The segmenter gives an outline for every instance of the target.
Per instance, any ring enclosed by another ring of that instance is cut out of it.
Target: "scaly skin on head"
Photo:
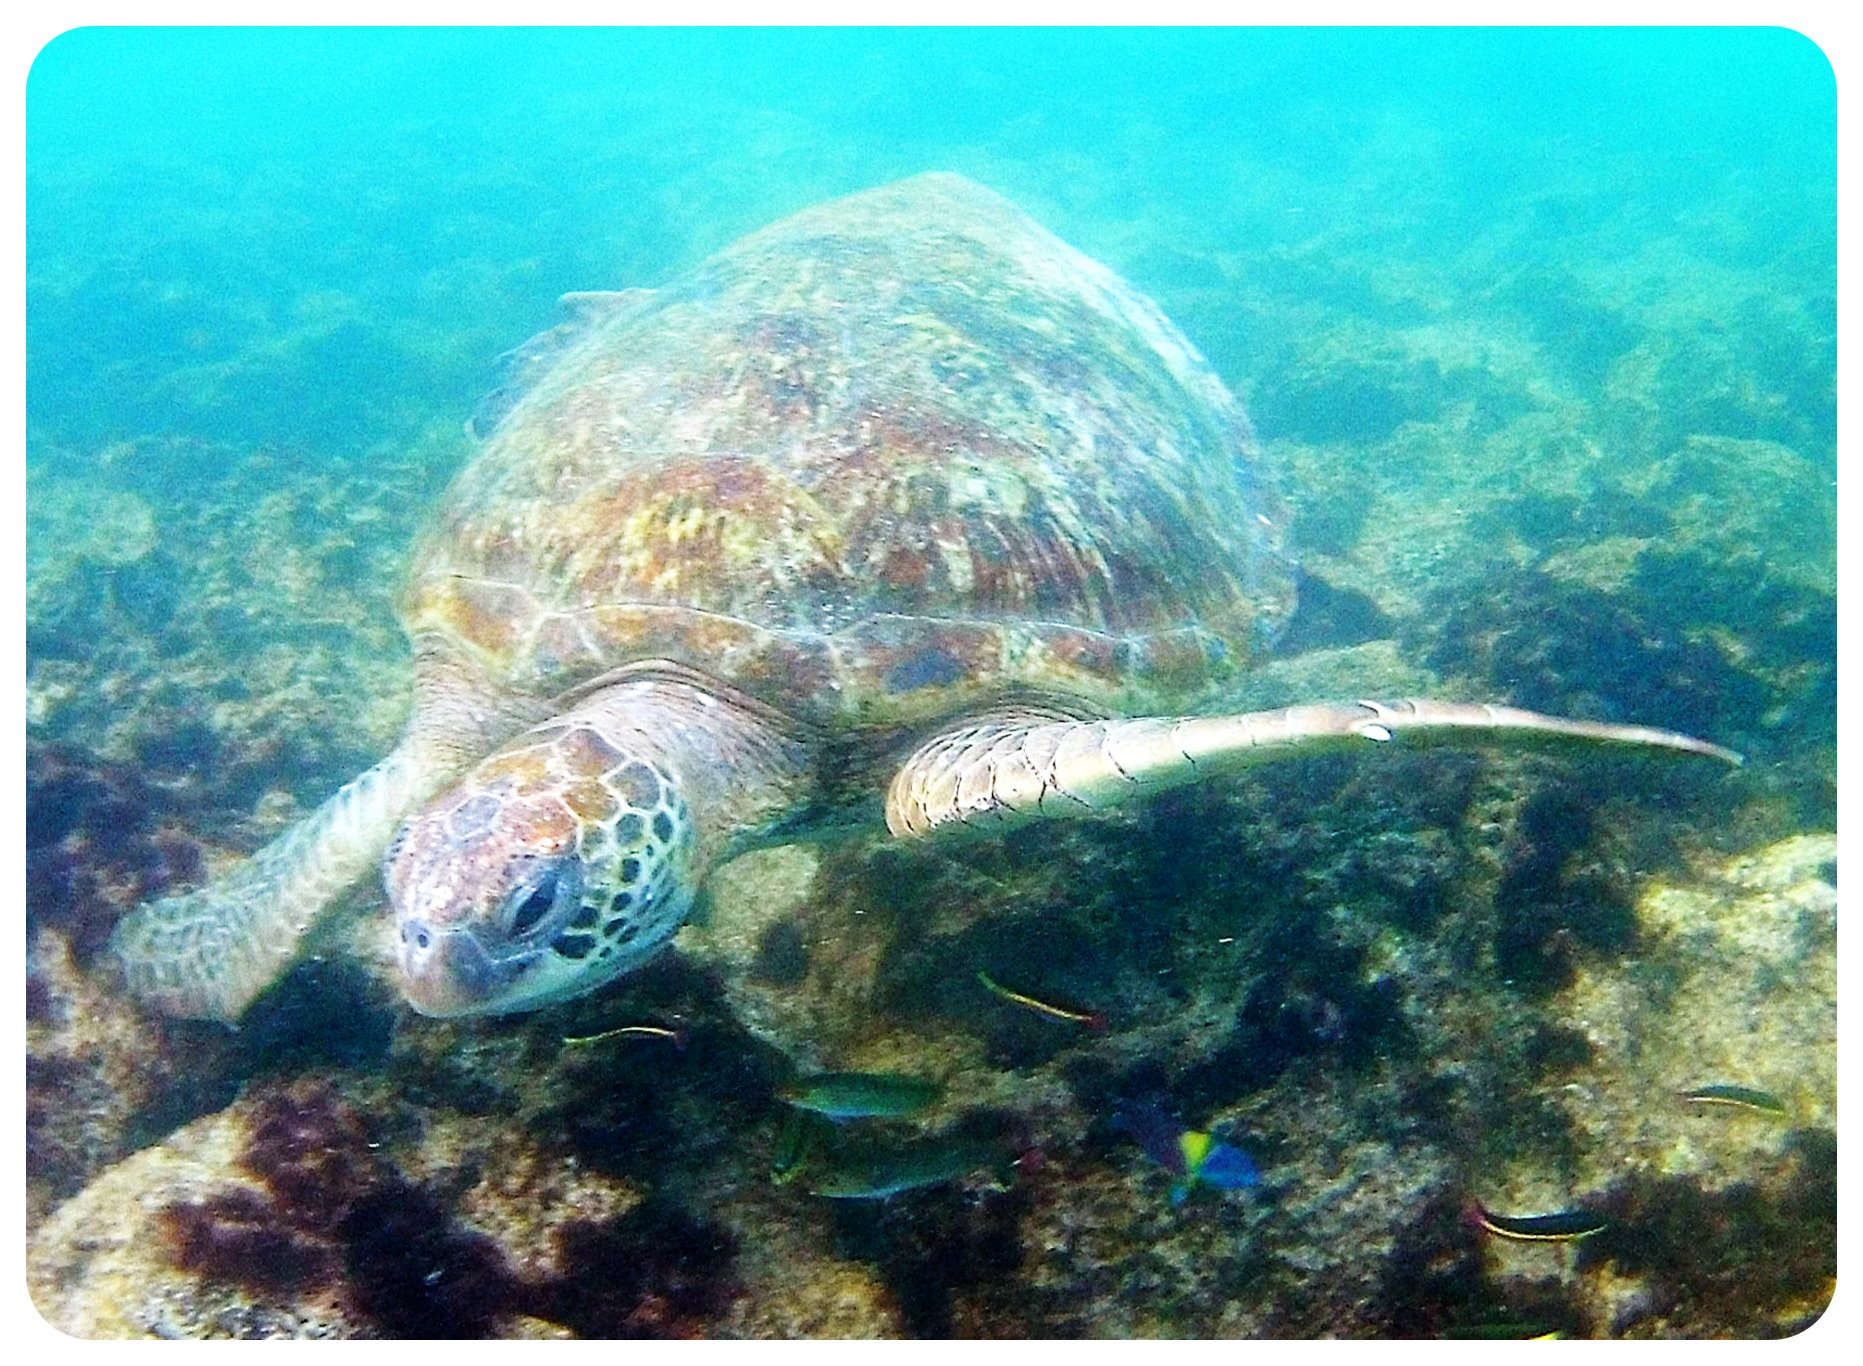
[[[685,682],[649,676],[605,687],[560,716],[514,738],[405,823],[386,855],[385,882],[395,917],[404,992],[418,1011],[435,1017],[521,1011],[580,995],[643,963],[672,939],[710,867],[757,842],[797,801],[805,768],[804,752],[767,714]]]

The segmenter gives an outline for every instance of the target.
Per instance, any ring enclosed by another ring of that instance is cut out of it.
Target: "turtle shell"
[[[514,354],[523,379],[478,414],[484,445],[455,480],[419,550],[404,609],[411,631],[465,650],[496,684],[544,697],[633,660],[667,659],[701,670],[791,714],[829,725],[910,725],[1024,691],[1068,694],[1109,710],[1190,708],[1222,683],[1285,621],[1295,597],[1276,506],[1262,484],[1246,417],[1197,352],[1151,302],[993,192],[952,174],[931,174],[814,207],[740,240],[661,289],[572,296],[573,321]]]

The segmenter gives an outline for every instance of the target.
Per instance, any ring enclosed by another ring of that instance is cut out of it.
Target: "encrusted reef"
[[[867,1336],[893,1326],[882,1289],[856,1265],[812,1283],[768,1284],[758,1268],[784,1265],[786,1248],[753,1226],[748,1232],[756,1258],[746,1265],[743,1240],[730,1226],[699,1217],[575,1152],[540,1150],[521,1131],[412,1108],[383,1093],[380,1080],[339,1077],[262,1086],[113,1168],[44,1224],[33,1239],[32,1291],[43,1313],[68,1332],[91,1337],[676,1337],[723,1329],[762,1335]]]
[[[1476,858],[1501,784],[1467,763],[1445,780],[1419,762],[1398,780],[1337,773],[1329,813],[1360,812],[1360,828],[1313,833],[1289,814],[1329,795],[1313,788],[1194,796],[1096,831],[1029,832],[995,859],[934,860],[904,896],[888,855],[836,855],[809,878],[795,853],[764,856],[769,884],[803,889],[772,917],[754,865],[720,888],[710,922],[620,992],[513,1021],[449,1025],[403,1017],[373,982],[351,982],[351,1056],[194,1051],[228,1085],[258,1070],[228,1105],[189,1086],[209,1112],[110,1166],[38,1223],[29,1246],[35,1301],[60,1328],[86,1336],[1450,1335],[1494,1330],[1623,1335],[1778,1334],[1816,1316],[1834,1275],[1834,840],[1799,836],[1748,856],[1699,855],[1635,886],[1625,926],[1572,948],[1564,986],[1504,979],[1494,957],[1493,915],[1415,852],[1347,906],[1340,888],[1367,883],[1365,848],[1431,841],[1428,822],[1466,802],[1444,838]],[[1005,1122],[1024,1161],[1006,1187],[984,1173],[881,1201],[828,1202],[768,1179],[786,1109],[773,1094],[793,1066],[776,1043],[807,1064],[898,1070],[945,1080],[941,1107],[891,1130],[898,1140],[987,1116]],[[1166,1174],[1111,1123],[1122,1100],[1148,1095],[1249,1149],[1265,1176],[1252,1193],[1199,1188],[1173,1206]],[[1474,1202],[1502,1211],[1595,1210],[1607,1227],[1579,1243],[1517,1243],[1485,1235],[1468,1217]],[[332,984],[313,975],[260,1006],[252,1032],[331,1028]],[[1100,1006],[1107,1030],[1035,1015],[980,988],[976,965],[1042,998]],[[1685,1093],[1716,1081],[1771,1091],[1784,1114],[1686,1102]],[[1066,860],[1098,891],[1060,901],[1012,870]],[[89,1047],[118,1054],[127,1012],[105,997]],[[1262,844],[1238,867],[1214,856],[1242,828]],[[599,1034],[623,1023],[677,1024],[679,1038]],[[1203,831],[1158,851],[1162,828]]]
[[[139,1015],[99,953],[120,914],[255,847],[392,744],[409,690],[392,597],[423,511],[464,450],[452,422],[398,419],[397,440],[331,458],[310,421],[279,424],[276,444],[160,436],[103,447],[35,431],[27,592],[28,1269],[34,1302],[53,1325],[81,1337],[1778,1336],[1804,1328],[1828,1302],[1835,1276],[1835,589],[1828,317],[1784,300],[1814,241],[1735,269],[1700,225],[1651,245],[1598,207],[1635,180],[1516,191],[1515,223],[1556,222],[1574,247],[1525,269],[1503,223],[1450,255],[1387,226],[1372,240],[1316,234],[1246,254],[1222,236],[1283,210],[1289,187],[1239,172],[1229,217],[1173,210],[1124,228],[1118,187],[1089,167],[1029,166],[1030,207],[1156,294],[1247,400],[1288,492],[1303,572],[1298,614],[1238,702],[1434,693],[1685,729],[1747,752],[1743,770],[1592,755],[1534,759],[1446,753],[1323,759],[1174,793],[1095,823],[1024,829],[997,843],[899,848],[880,834],[754,853],[723,870],[672,954],[596,996],[517,1018],[441,1023],[411,1015],[386,981],[379,891],[360,886],[343,926],[233,1031]],[[944,1084],[925,1113],[854,1126],[881,1146],[984,1134],[1007,1160],[883,1199],[828,1200],[770,1175],[792,1113],[778,1088],[809,1069],[902,1072]],[[1117,1117],[1144,1102],[1249,1154],[1262,1178],[1252,1190],[1176,1183]],[[1427,221],[1411,190],[1354,167],[1355,195]],[[366,309],[323,301],[364,355],[383,349]],[[1546,1214],[1570,1215],[1557,1239],[1516,1235]],[[415,374],[464,364],[436,340]],[[1311,182],[1292,198],[1320,211],[1333,189]]]

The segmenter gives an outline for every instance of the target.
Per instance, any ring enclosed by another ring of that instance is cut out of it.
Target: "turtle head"
[[[403,824],[385,857],[385,885],[394,914],[403,991],[418,1012],[441,1017],[504,1013],[539,1007],[593,990],[647,960],[674,935],[692,903],[697,873],[693,820],[672,773],[657,758],[623,752],[588,725],[558,722],[531,731],[487,759]]]

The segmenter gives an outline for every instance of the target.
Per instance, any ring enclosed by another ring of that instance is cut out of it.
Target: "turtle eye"
[[[529,889],[520,888],[511,899],[509,931],[514,936],[526,935],[538,926],[562,902],[574,899],[576,878],[564,876],[560,865],[547,869]]]
[[[535,887],[517,908],[511,926],[512,933],[521,935],[533,928],[553,906],[556,886],[555,873],[550,873]]]

